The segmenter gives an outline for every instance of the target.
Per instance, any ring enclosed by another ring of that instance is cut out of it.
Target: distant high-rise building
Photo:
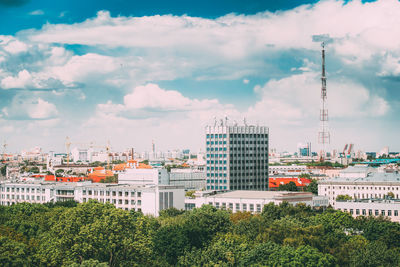
[[[206,171],[206,188],[209,190],[268,190],[268,146],[269,131],[267,126],[255,126],[246,124],[242,126],[234,125],[227,125],[227,119],[225,122],[221,121],[221,123],[206,127],[206,162],[207,166]]]
[[[299,143],[297,147],[299,152],[298,152],[300,157],[312,156],[311,155],[311,144],[312,143],[308,142],[305,144]]]

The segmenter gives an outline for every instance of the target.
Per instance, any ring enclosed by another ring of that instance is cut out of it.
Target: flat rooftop
[[[396,182],[400,183],[400,174],[398,173],[373,172],[369,173],[368,173],[366,177],[352,178],[339,177],[322,180],[319,181],[319,183],[324,184],[324,183],[341,182],[351,183],[352,182],[366,183],[381,182]]]

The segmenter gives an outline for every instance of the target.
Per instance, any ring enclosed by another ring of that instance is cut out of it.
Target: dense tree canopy
[[[23,203],[5,207],[0,205],[0,265],[5,266],[175,266],[398,266],[400,262],[400,225],[383,218],[361,217],[354,219],[349,214],[330,209],[325,211],[312,209],[304,205],[293,206],[287,203],[265,205],[261,214],[255,215],[248,212],[231,213],[230,211],[220,210],[208,205],[187,212],[174,209],[163,210],[158,218],[146,216],[138,212],[117,209],[111,205],[91,201],[87,203],[64,202],[44,205]]]

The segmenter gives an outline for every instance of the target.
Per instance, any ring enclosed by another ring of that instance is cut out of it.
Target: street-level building
[[[382,216],[390,218],[391,221],[396,222],[400,222],[400,218],[399,214],[400,208],[400,199],[359,199],[361,200],[341,201],[336,201],[335,209],[350,213],[353,217],[364,216],[373,216],[375,217]]]
[[[241,126],[235,125],[231,126],[226,123],[222,122],[220,124],[206,127],[206,190],[255,190],[264,191],[268,189],[268,148],[269,132],[268,127],[248,125]]]
[[[299,192],[277,191],[258,191],[236,190],[238,191],[224,192],[217,193],[212,191],[199,191],[194,194],[194,197],[185,197],[185,209],[189,210],[200,207],[207,204],[211,205],[217,208],[228,209],[234,212],[243,211],[249,211],[253,213],[260,213],[266,204],[273,203],[277,205],[285,201],[291,204],[295,205],[299,203],[303,203],[309,206],[327,207],[328,203],[327,199],[322,197],[317,197],[317,202],[313,200],[313,194],[309,192]]]
[[[79,182],[73,183],[43,182],[23,182],[15,183],[7,181],[0,183],[1,198],[0,205],[10,205],[23,202],[36,203],[42,203],[73,200],[80,203],[87,202],[91,200],[96,200],[101,203],[110,203],[121,209],[140,211],[148,215],[158,216],[159,211],[173,207],[180,209],[184,209],[184,191],[183,187],[174,186],[152,185],[107,184],[103,183]]]
[[[318,181],[318,194],[329,198],[329,204],[336,208],[336,199],[338,195],[347,195],[354,199],[384,198],[388,193],[392,193],[397,200],[400,196],[400,177],[399,173],[392,173],[378,172],[374,172],[367,172],[366,174],[362,173],[361,177],[354,178],[353,174],[350,174],[346,177],[337,177]]]

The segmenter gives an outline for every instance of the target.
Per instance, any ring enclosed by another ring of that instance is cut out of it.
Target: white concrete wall
[[[157,169],[127,169],[123,172],[119,173],[118,179],[118,183],[121,184],[152,184],[157,185],[159,182],[159,170]]]
[[[363,184],[347,182],[340,183],[339,181],[334,183],[326,183],[318,185],[318,194],[329,198],[329,205],[335,206],[336,199],[338,195],[349,195],[354,199],[377,198],[382,198],[390,192],[392,192],[397,200],[400,196],[400,183],[393,183],[389,182],[384,185],[377,183],[372,182]]]
[[[348,212],[354,217],[360,216],[364,213],[366,214],[363,216],[368,216],[371,210],[371,215],[376,217],[382,215],[389,218],[394,222],[400,222],[400,204],[398,201],[397,203],[388,201],[388,202],[383,201],[381,202],[353,202],[337,201],[335,209],[343,211]],[[384,214],[381,214],[383,210]]]

